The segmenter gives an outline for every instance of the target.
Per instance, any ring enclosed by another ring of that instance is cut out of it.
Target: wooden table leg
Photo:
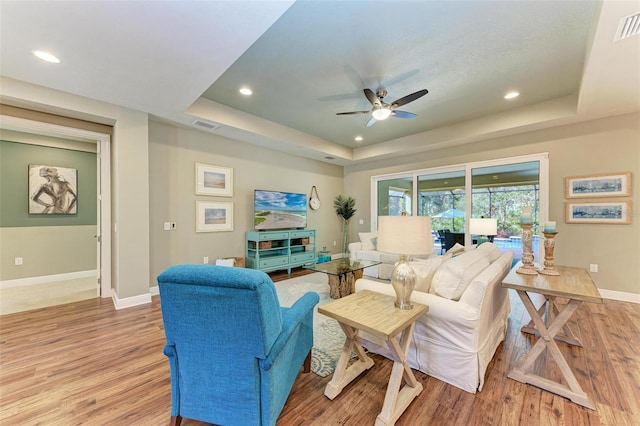
[[[551,392],[565,397],[576,403],[591,409],[596,409],[582,389],[558,347],[555,341],[555,336],[559,331],[564,329],[565,324],[581,304],[579,300],[570,299],[562,311],[556,310],[552,321],[548,328],[526,291],[518,290],[518,294],[531,317],[540,337],[519,365],[508,374],[509,378],[534,385]],[[567,380],[568,386],[542,377],[528,371],[546,348],[557,364],[563,377]]]
[[[558,307],[555,297],[549,296],[537,311],[540,317],[545,317],[545,323],[547,327],[553,322],[554,317],[560,313]],[[564,324],[563,329],[564,333],[554,336],[554,339],[572,345],[581,347],[583,346],[568,324]],[[526,333],[540,336],[540,334],[534,323],[533,319],[531,319],[528,324],[522,327],[521,331]]]
[[[408,351],[415,324],[413,323],[403,331],[399,342],[396,335],[388,343],[394,362],[382,409],[375,422],[375,426],[383,426],[394,425],[395,423],[414,399],[422,392],[423,386],[416,379],[408,363],[407,356]],[[401,387],[403,379],[407,383]]]
[[[374,363],[372,359],[366,355],[362,346],[358,341],[358,330],[346,324],[339,323],[343,330],[346,336],[345,342],[331,381],[327,384],[324,393],[328,398],[332,400],[350,383],[364,371],[372,367]],[[358,360],[349,365],[352,353],[355,348]]]

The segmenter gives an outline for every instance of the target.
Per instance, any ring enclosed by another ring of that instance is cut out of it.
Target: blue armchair
[[[294,382],[303,364],[307,373],[310,369],[311,350],[313,343],[313,311],[319,300],[317,293],[308,292],[289,308],[280,307],[274,284],[267,274],[256,270],[207,265],[177,265],[168,268],[158,276],[162,313],[166,338],[164,353],[169,359],[171,378],[171,424],[179,425],[183,417],[221,425],[274,425],[284,406]]]

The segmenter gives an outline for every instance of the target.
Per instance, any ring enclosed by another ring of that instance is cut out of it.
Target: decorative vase
[[[348,248],[348,238],[349,220],[343,220],[343,247],[342,254],[343,258],[347,258],[349,257]]]
[[[533,223],[529,222],[525,222],[521,221],[522,235],[523,252],[522,259],[522,266],[517,269],[516,272],[521,274],[532,275],[537,275],[538,271],[534,264],[534,255],[532,249],[532,242],[533,236],[532,229]]]
[[[416,276],[415,272],[408,262],[408,255],[401,255],[398,262],[395,265],[391,277],[391,283],[396,295],[396,299],[394,304],[398,309],[408,310],[413,308],[411,301],[411,294],[414,289],[416,280]]]
[[[543,231],[544,237],[545,235],[544,248],[545,252],[544,269],[539,270],[539,274],[556,276],[561,274],[555,269],[554,262],[554,258],[555,238],[558,232],[551,232]]]

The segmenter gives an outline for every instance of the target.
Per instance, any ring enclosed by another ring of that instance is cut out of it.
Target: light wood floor
[[[169,423],[170,388],[168,363],[162,352],[164,337],[158,296],[148,305],[115,311],[110,300],[94,299],[26,312],[0,316],[0,425],[51,425],[74,424],[101,425],[164,425]],[[525,312],[517,297],[513,297],[508,334],[489,367],[483,392],[473,395],[416,371],[416,376],[425,388],[396,425],[640,425],[640,305],[607,300],[603,305],[582,304],[572,322],[586,347],[580,348],[559,344],[580,383],[597,407],[596,412],[574,404],[563,398],[507,378],[506,373],[526,352],[533,340],[519,331]],[[324,388],[331,377],[322,378],[312,373],[299,375],[277,425],[372,425],[381,407],[392,362],[374,355],[375,366],[349,386],[332,402],[323,395]],[[560,372],[546,359],[542,359],[535,368],[555,378]],[[205,423],[184,419],[183,426],[201,426]]]
[[[0,315],[15,313],[73,302],[95,298],[97,294],[96,281],[96,277],[87,277],[68,280],[6,288],[0,288]]]

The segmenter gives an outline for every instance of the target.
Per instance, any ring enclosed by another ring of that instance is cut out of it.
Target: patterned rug
[[[314,316],[314,343],[312,353],[311,371],[322,377],[326,377],[334,371],[344,343],[345,335],[337,321],[318,313],[316,305]],[[290,306],[305,293],[311,291],[318,293],[320,297],[319,306],[331,301],[329,294],[328,277],[325,273],[316,273],[275,283],[281,306]]]

